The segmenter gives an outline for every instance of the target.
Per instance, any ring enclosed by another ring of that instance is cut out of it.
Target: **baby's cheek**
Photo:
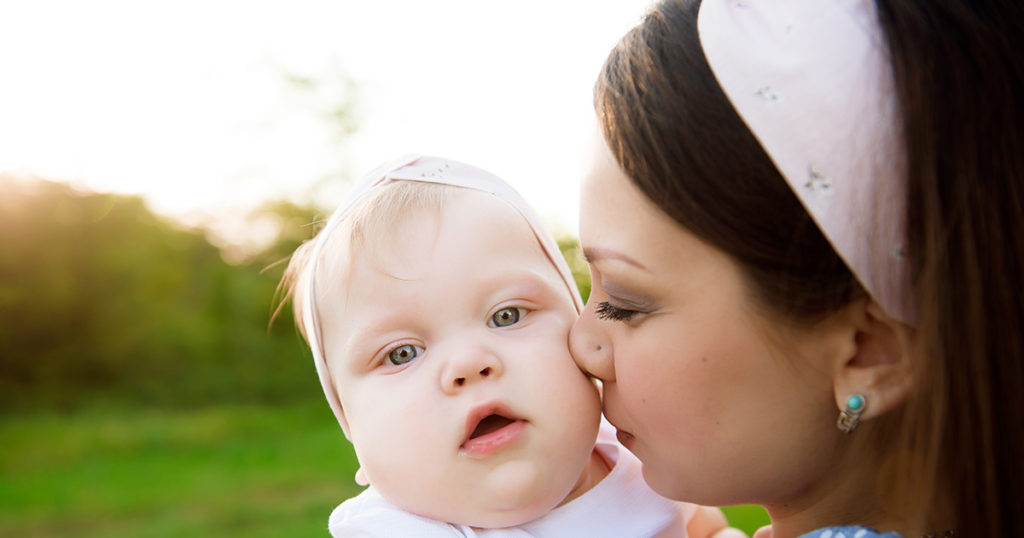
[[[432,432],[425,424],[415,425],[409,421],[405,432],[398,432],[404,425],[392,424],[386,427],[370,427],[369,435],[362,437],[355,442],[360,463],[366,472],[372,485],[393,502],[407,503],[411,500],[431,498],[435,494],[431,491],[439,478],[430,474],[438,470],[442,461],[437,451],[439,437],[436,429]]]
[[[416,405],[415,401],[401,401],[391,398],[383,398],[373,401],[363,401],[357,411],[348,414],[352,445],[356,447],[362,463],[379,476],[382,470],[391,470],[395,472],[414,464],[410,463],[422,458],[439,440],[441,426],[436,418],[432,418],[423,413],[423,406]]]

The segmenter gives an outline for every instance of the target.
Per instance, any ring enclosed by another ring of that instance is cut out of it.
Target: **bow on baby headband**
[[[481,169],[449,159],[416,155],[409,155],[397,160],[383,164],[365,176],[355,187],[344,203],[337,208],[314,240],[315,244],[301,280],[305,286],[306,299],[302,308],[302,319],[323,391],[337,419],[346,431],[340,400],[331,379],[323,348],[323,341],[316,306],[316,273],[319,260],[328,237],[345,219],[350,213],[381,188],[396,181],[415,181],[449,185],[486,192],[506,202],[522,216],[533,232],[544,252],[559,273],[568,290],[578,313],[582,310],[583,304],[571,272],[556,242],[524,199],[508,184],[496,176]]]
[[[890,316],[912,325],[916,316],[908,297],[909,273],[904,253],[905,217],[904,153],[891,69],[872,0],[704,0],[697,19],[700,39],[707,61],[725,94],[839,255],[870,294]]]

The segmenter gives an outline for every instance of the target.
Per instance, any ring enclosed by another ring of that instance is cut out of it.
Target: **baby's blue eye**
[[[519,321],[520,317],[520,308],[509,307],[500,310],[493,315],[490,321],[489,325],[493,327],[505,327],[513,325]]]
[[[419,355],[420,349],[415,346],[410,344],[406,344],[398,347],[390,351],[388,357],[389,362],[395,365],[403,365],[409,363]]]

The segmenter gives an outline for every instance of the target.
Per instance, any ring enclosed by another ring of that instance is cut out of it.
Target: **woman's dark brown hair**
[[[932,516],[955,524],[963,536],[1024,536],[1024,426],[1024,295],[1018,289],[1024,277],[1024,86],[1024,18],[1014,2],[981,2],[878,0],[879,22],[889,45],[908,152],[908,249],[915,275],[915,300],[922,315],[915,337],[915,388],[902,413],[897,414],[897,444],[922,453],[920,463],[903,469],[906,499],[897,500],[926,526]],[[595,105],[607,142],[622,167],[642,192],[683,227],[730,255],[740,266],[756,299],[765,307],[799,321],[814,322],[865,293],[830,246],[723,94],[704,58],[696,28],[698,1],[664,0],[610,53],[595,88]]]
[[[922,319],[918,329],[918,388],[908,408],[915,442],[930,448],[927,482],[951,491],[959,528],[964,536],[1024,536],[1024,521],[1019,512],[1024,503],[1024,322],[1024,295],[1017,290],[1024,278],[1024,74],[1024,10],[1020,2],[942,1],[914,2],[887,0],[878,2],[879,19],[889,45],[903,119],[908,155],[908,236],[918,284],[917,293]]]

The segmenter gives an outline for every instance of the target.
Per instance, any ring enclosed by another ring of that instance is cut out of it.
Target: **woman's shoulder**
[[[886,533],[882,533],[866,527],[854,526],[840,526],[834,527],[822,528],[800,536],[799,538],[903,538],[897,533],[892,532]]]

